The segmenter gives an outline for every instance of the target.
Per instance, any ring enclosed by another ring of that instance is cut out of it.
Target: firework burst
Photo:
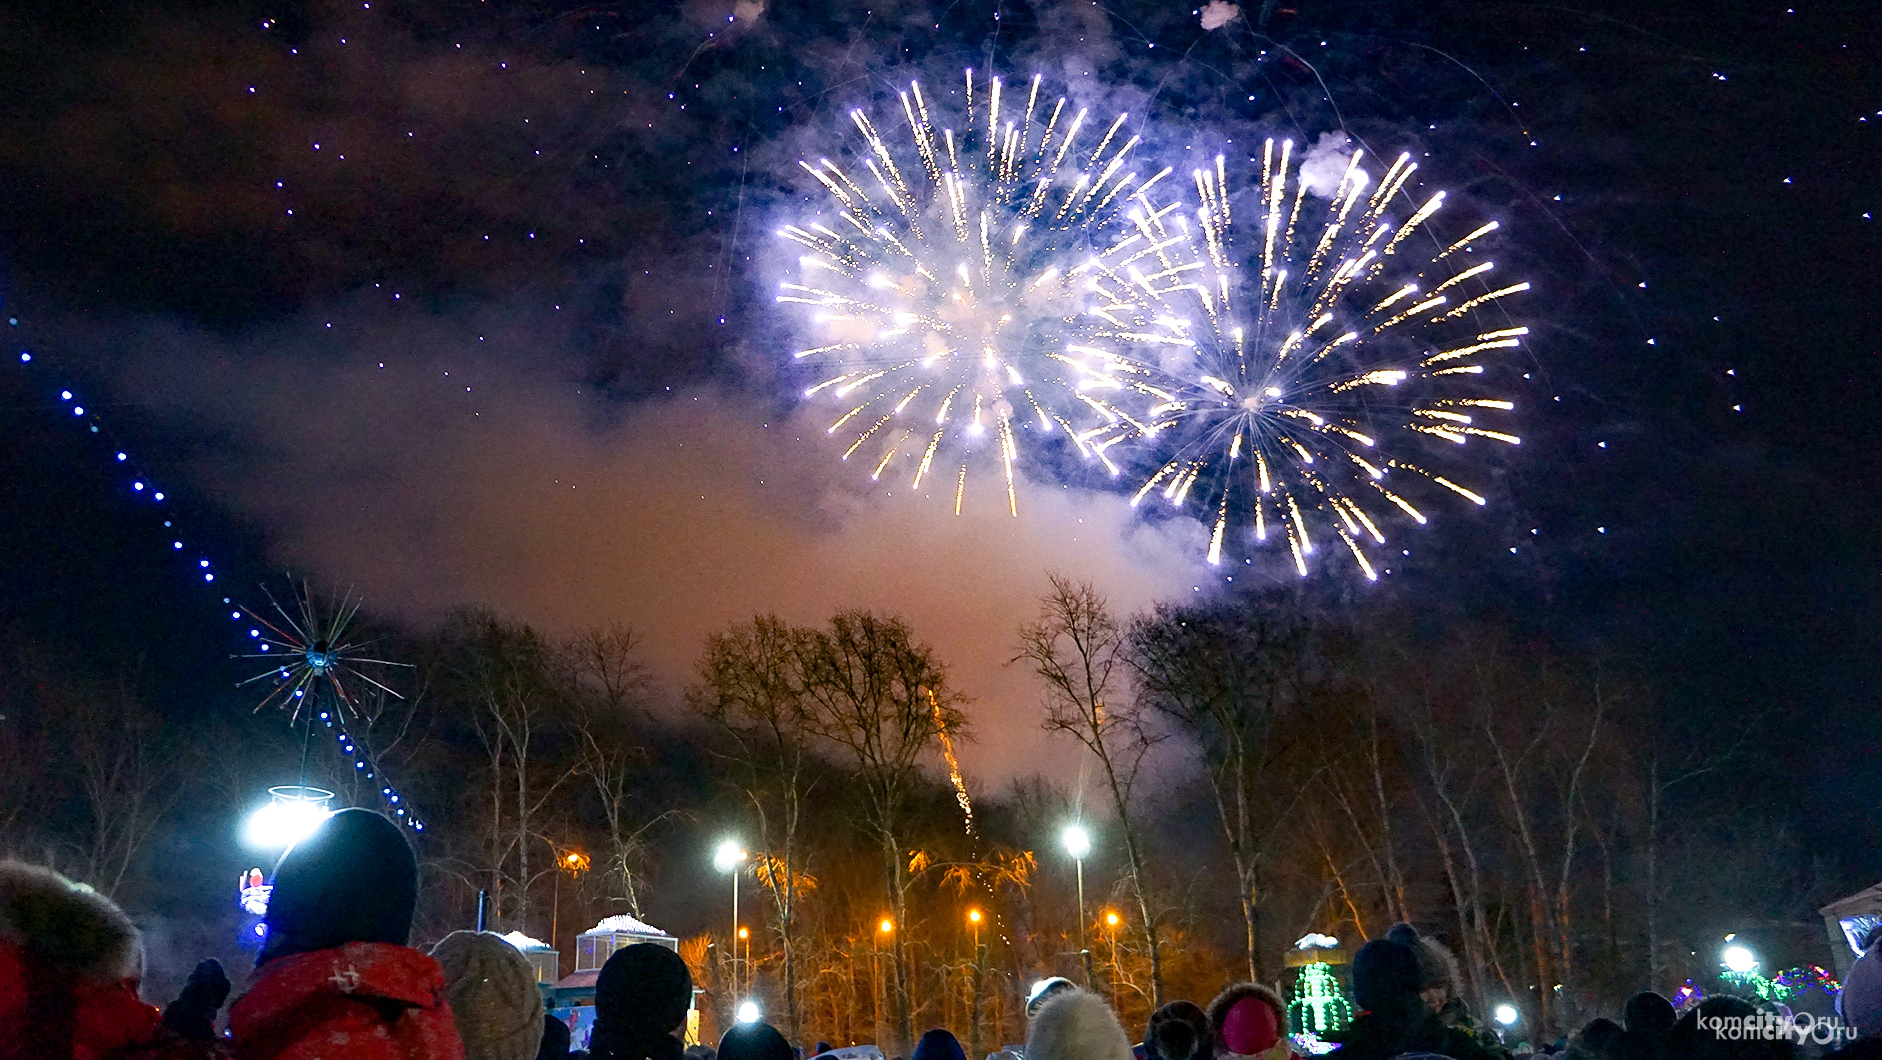
[[[1011,95],[998,77],[978,83],[968,70],[952,126],[940,122],[920,84],[911,82],[885,136],[862,109],[850,113],[863,148],[848,166],[823,158],[799,163],[828,193],[826,215],[784,227],[780,234],[801,247],[796,278],[784,283],[779,302],[804,307],[817,343],[796,355],[826,373],[807,393],[838,406],[829,433],[853,436],[843,459],[863,454],[875,477],[906,473],[916,489],[933,474],[953,479],[957,515],[976,458],[995,462],[1016,516],[1015,468],[1024,439],[1063,432],[1080,451],[1118,469],[1103,451],[1122,435],[1089,442],[1092,423],[1149,430],[1120,400],[1137,384],[1125,370],[1145,343],[1168,341],[1163,329],[1149,328],[1145,291],[1131,280],[1179,278],[1147,263],[1159,258],[1154,222],[1180,206],[1158,201],[1158,190],[1180,193],[1168,167],[1141,174],[1133,159],[1141,140],[1126,129],[1128,115],[1095,120],[1089,111],[1041,96],[1039,77]]]
[[[1147,236],[1160,248],[1157,271],[1137,283],[1139,299],[1163,332],[1162,353],[1119,369],[1129,389],[1153,402],[1136,416],[1087,431],[1081,441],[1096,449],[1123,442],[1149,447],[1152,467],[1132,503],[1158,495],[1175,506],[1197,505],[1212,530],[1207,559],[1218,564],[1232,527],[1260,543],[1278,531],[1303,577],[1319,545],[1341,542],[1369,579],[1378,575],[1366,551],[1385,542],[1384,528],[1394,516],[1425,524],[1421,495],[1437,489],[1482,506],[1485,496],[1468,487],[1469,443],[1519,444],[1493,421],[1514,405],[1493,393],[1495,358],[1517,347],[1528,329],[1490,316],[1502,299],[1529,289],[1528,283],[1500,283],[1476,251],[1498,226],[1491,221],[1450,242],[1435,235],[1444,192],[1414,198],[1405,190],[1417,165],[1401,155],[1375,185],[1355,151],[1331,191],[1311,189],[1289,142],[1264,145],[1260,183],[1252,195],[1231,193],[1224,159],[1193,173],[1196,209],[1146,217]]]
[[[245,686],[272,679],[273,683],[255,711],[274,706],[291,710],[291,721],[297,721],[305,708],[311,711],[324,692],[343,714],[360,715],[358,696],[366,685],[399,699],[403,697],[365,672],[360,667],[407,667],[411,665],[366,657],[359,653],[366,645],[355,637],[354,622],[361,603],[349,595],[324,614],[304,584],[294,600],[296,615],[284,608],[264,586],[274,618],[244,607],[240,608],[257,626],[249,631],[259,651],[237,657],[270,660],[270,668],[241,683]]]

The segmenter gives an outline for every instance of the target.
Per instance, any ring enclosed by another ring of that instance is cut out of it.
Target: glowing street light
[[[890,918],[885,916],[879,922],[877,926],[877,930],[880,934],[887,935],[893,933],[894,929],[894,921]]]
[[[1495,1006],[1493,1016],[1496,1022],[1504,1027],[1513,1026],[1520,1018],[1520,1012],[1514,1005],[1507,1003],[1502,1003]]]
[[[1740,975],[1752,974],[1759,966],[1759,962],[1752,950],[1742,944],[1733,944],[1725,947],[1721,953],[1721,963],[1728,971]]]
[[[252,849],[272,851],[287,849],[312,834],[333,812],[328,806],[335,794],[327,790],[299,785],[273,787],[269,789],[270,802],[259,808],[247,818],[243,831],[243,843]]]
[[[740,1024],[748,1024],[757,1022],[761,1019],[762,1013],[760,1007],[755,1001],[748,1000],[739,1004],[736,1010],[735,1017]]]
[[[1076,823],[1066,827],[1062,833],[1061,840],[1066,851],[1075,860],[1077,881],[1078,917],[1078,939],[1081,962],[1085,970],[1086,987],[1090,985],[1091,979],[1090,957],[1086,941],[1084,892],[1082,867],[1084,858],[1090,853],[1092,844],[1089,832],[1081,825]]]
[[[734,993],[738,992],[738,946],[736,939],[740,931],[738,910],[739,880],[739,869],[749,856],[740,842],[734,838],[728,838],[721,841],[714,850],[713,865],[718,872],[730,875],[732,880],[732,925],[734,929],[730,956]]]

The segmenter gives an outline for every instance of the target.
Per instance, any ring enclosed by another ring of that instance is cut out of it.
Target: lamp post
[[[1078,941],[1081,964],[1084,970],[1086,987],[1090,986],[1093,977],[1090,956],[1086,941],[1085,909],[1082,864],[1091,849],[1090,833],[1080,824],[1072,824],[1065,828],[1061,837],[1065,850],[1074,859],[1076,868],[1078,912]]]
[[[1103,916],[1109,939],[1110,954],[1113,971],[1111,982],[1112,1005],[1114,1012],[1118,1005],[1118,982],[1121,977],[1116,938],[1117,929],[1122,921],[1119,914],[1108,909]]]
[[[879,1043],[886,1037],[884,1031],[883,1010],[885,1006],[885,988],[883,971],[881,967],[882,945],[894,931],[894,920],[884,915],[878,922],[873,938],[875,946],[875,973],[873,977],[875,1018],[876,1030],[875,1037]]]
[[[973,908],[968,911],[967,917],[973,937],[974,949],[974,962],[970,1008],[970,1025],[969,1056],[981,1056],[981,1016],[983,1001],[984,973],[986,952],[981,940],[981,927],[985,916],[979,908]]]
[[[572,850],[564,853],[558,858],[557,869],[552,895],[552,926],[550,944],[559,951],[559,946],[556,941],[559,934],[559,882],[561,874],[565,873],[578,880],[580,874],[588,869],[591,863],[587,855]],[[560,974],[560,967],[558,962],[558,978]]]
[[[739,868],[749,856],[737,839],[727,838],[719,843],[714,852],[714,866],[717,871],[732,876],[732,934],[729,959],[731,967],[732,991],[734,997],[740,993],[738,969],[738,949],[737,938],[739,927],[738,902],[739,886]]]
[[[749,991],[750,955],[750,931],[748,927],[741,925],[737,929],[737,940],[743,947],[742,966],[745,970],[746,978],[745,988]],[[752,1022],[748,1020],[742,1022]]]

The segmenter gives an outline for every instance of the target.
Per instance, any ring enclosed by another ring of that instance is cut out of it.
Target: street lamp
[[[743,1024],[748,1024],[758,1022],[762,1014],[759,1006],[755,1001],[747,1000],[738,1005],[735,1015],[736,1022]]]
[[[1115,911],[1107,910],[1104,915],[1104,921],[1109,939],[1110,954],[1113,967],[1112,984],[1112,994],[1113,1010],[1117,1008],[1117,998],[1118,982],[1121,977],[1116,938],[1117,930],[1121,922],[1121,917]]]
[[[1090,833],[1081,824],[1073,824],[1066,827],[1062,834],[1062,843],[1068,854],[1074,859],[1076,867],[1078,911],[1078,939],[1081,962],[1085,971],[1085,985],[1089,987],[1091,980],[1090,956],[1086,944],[1085,910],[1082,865],[1091,848]]]
[[[270,801],[259,808],[247,818],[243,831],[244,844],[256,850],[284,850],[312,834],[332,813],[329,804],[334,797],[334,792],[302,785],[275,786],[269,789]]]
[[[1494,1018],[1497,1023],[1506,1027],[1513,1026],[1520,1018],[1519,1010],[1513,1005],[1508,1003],[1502,1003],[1495,1006],[1493,1013]]]
[[[715,848],[713,862],[715,869],[723,874],[730,874],[732,881],[732,925],[734,929],[730,956],[733,991],[735,995],[739,992],[738,959],[738,947],[736,939],[739,928],[738,901],[739,887],[739,869],[749,856],[738,839],[728,838],[721,841]]]
[[[1757,969],[1759,962],[1752,950],[1742,944],[1732,944],[1724,948],[1721,953],[1721,964],[1730,972],[1740,975],[1748,975]]]

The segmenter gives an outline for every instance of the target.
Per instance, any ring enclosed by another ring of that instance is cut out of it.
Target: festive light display
[[[332,679],[337,664],[376,660],[354,660],[346,650],[333,651],[334,639],[306,635],[306,630],[336,632],[333,622],[316,622],[313,611],[303,611],[303,624],[287,623],[300,634],[287,634],[271,626],[275,637],[264,637],[258,628],[249,627],[249,643],[259,650],[246,658],[276,657],[270,649],[281,648],[293,662],[284,666],[274,666],[251,681],[274,675],[278,682],[275,692],[261,704],[266,706],[278,695],[294,702],[293,720],[298,720],[302,702],[309,705],[309,728],[316,719],[335,732],[336,745],[359,777],[377,782],[382,804],[391,816],[417,833],[426,830],[423,821],[406,806],[403,794],[382,776],[368,754],[335,719],[337,704],[320,709],[306,695],[319,679]],[[69,411],[70,418],[107,443],[112,465],[121,469],[120,479],[133,499],[162,507],[159,514],[169,515],[168,495],[132,456],[132,447],[119,443],[94,407],[87,406],[72,385],[56,386],[59,405]],[[206,585],[217,582],[217,569],[208,556],[190,548],[172,518],[163,518],[160,527],[175,552]],[[29,349],[20,349],[16,363],[27,373],[45,374],[44,360]],[[218,598],[233,622],[256,621],[254,614],[227,595]],[[357,607],[342,607],[346,620],[338,624],[337,633],[344,634]],[[23,326],[18,314],[8,314],[5,322],[11,330]],[[274,604],[285,620],[287,613]]]
[[[1290,1033],[1295,1036],[1307,1036],[1317,1043],[1325,1040],[1329,1035],[1345,1028],[1352,1020],[1355,1012],[1330,964],[1317,961],[1303,966],[1293,988],[1287,1011]]]
[[[1738,972],[1728,969],[1721,972],[1719,978],[1736,990],[1748,992],[1760,1000],[1787,1005],[1797,1000],[1813,989],[1820,989],[1834,999],[1842,985],[1821,966],[1810,965],[1791,968],[1773,977],[1766,977],[1755,971]]]

